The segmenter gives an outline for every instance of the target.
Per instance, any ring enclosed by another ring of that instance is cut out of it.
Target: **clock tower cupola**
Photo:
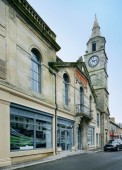
[[[96,15],[95,18],[92,31],[91,37],[88,41],[87,43],[87,47],[86,54],[84,56],[85,62],[91,78],[92,84],[96,90],[96,88],[105,88],[107,90],[108,87],[107,82],[108,75],[107,72],[107,61],[108,59],[105,50],[105,45],[106,41],[104,37],[102,35],[101,37],[100,27],[97,20]]]

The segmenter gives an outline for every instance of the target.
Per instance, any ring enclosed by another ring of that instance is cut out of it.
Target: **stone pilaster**
[[[82,116],[81,118],[81,116],[77,116],[75,122],[75,129],[74,130],[75,134],[74,132],[75,145],[75,149],[78,150],[78,128],[81,121]]]
[[[89,132],[87,132],[90,121],[89,121],[85,119],[83,119],[81,123],[82,131],[82,149],[84,150],[88,150],[89,149],[88,146],[88,142],[87,138],[88,134],[87,133]]]
[[[9,103],[5,101],[0,100],[0,138],[3,140],[0,140],[0,167],[5,166],[11,165],[10,154],[10,118],[9,107]]]

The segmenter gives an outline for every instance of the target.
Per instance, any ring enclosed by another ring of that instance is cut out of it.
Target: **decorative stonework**
[[[60,46],[56,43],[56,35],[43,20],[38,14],[31,6],[26,0],[7,0],[11,3],[9,4],[12,4],[12,8],[14,5],[15,11],[16,11],[20,13],[21,13],[21,16],[23,13],[27,20],[28,18],[29,20],[36,29],[37,27],[37,29],[45,38],[47,40],[52,44],[56,51],[59,51],[60,50]]]
[[[55,40],[56,35],[55,34],[47,25],[37,13],[30,5],[26,0],[15,0],[18,1],[21,5],[22,6],[24,7],[27,12],[28,10],[29,15],[30,13],[32,17],[37,21],[39,25],[41,25],[42,28]],[[11,1],[15,2],[13,0]]]
[[[75,70],[75,75],[83,85],[86,89],[88,82],[86,78],[77,70]]]
[[[9,15],[10,19],[14,21],[15,23],[16,21],[16,13],[14,9],[10,7],[9,10]]]
[[[0,59],[0,77],[1,79],[5,79],[6,77],[6,62]]]

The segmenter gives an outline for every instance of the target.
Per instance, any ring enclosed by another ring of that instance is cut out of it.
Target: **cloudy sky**
[[[122,0],[27,0],[30,4],[38,13],[41,17],[54,32],[57,36],[57,43],[61,46],[61,50],[56,54],[64,61],[76,61],[79,57],[84,55],[86,50],[86,44],[91,35],[95,15],[96,13],[99,24],[101,28],[101,33],[106,39],[106,51],[108,59],[108,72],[109,76],[108,80],[109,90],[110,95],[109,96],[109,106],[111,117],[115,117],[116,122],[122,122],[122,108],[121,110],[122,102],[122,51],[121,53],[122,47]]]

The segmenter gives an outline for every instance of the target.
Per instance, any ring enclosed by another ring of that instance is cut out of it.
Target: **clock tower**
[[[101,146],[102,148],[107,141],[108,139],[108,129],[109,111],[108,100],[109,96],[108,89],[108,80],[107,67],[107,63],[108,59],[105,50],[105,45],[106,41],[104,37],[102,35],[101,37],[100,27],[97,20],[96,15],[95,18],[94,22],[91,36],[87,43],[87,48],[85,56],[84,54],[84,59],[90,76],[93,87],[97,96],[97,101],[96,105],[101,114],[101,132],[100,136],[101,138]]]

